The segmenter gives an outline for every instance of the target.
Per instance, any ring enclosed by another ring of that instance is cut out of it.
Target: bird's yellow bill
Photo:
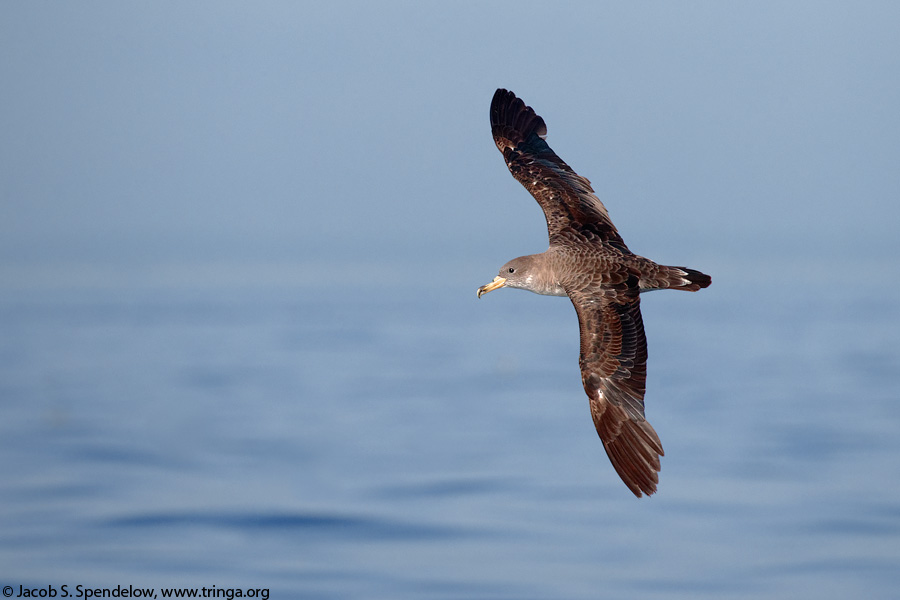
[[[476,293],[478,298],[479,298],[484,294],[504,286],[507,280],[504,278],[497,276],[489,283],[478,288]]]

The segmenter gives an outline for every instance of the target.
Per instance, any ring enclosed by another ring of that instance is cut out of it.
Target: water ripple
[[[299,513],[283,512],[279,513],[177,512],[164,512],[121,517],[104,520],[101,526],[134,528],[181,527],[205,527],[254,531],[276,531],[284,533],[294,533],[299,532],[331,538],[335,537],[365,540],[414,540],[418,541],[457,538],[476,534],[463,528],[420,523],[383,517],[324,513]]]

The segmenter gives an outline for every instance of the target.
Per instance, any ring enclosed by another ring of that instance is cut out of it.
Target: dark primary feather
[[[535,198],[545,213],[551,243],[564,241],[573,237],[607,243],[621,250],[627,251],[627,247],[610,219],[606,208],[593,192],[589,180],[575,173],[544,141],[547,131],[544,120],[511,92],[498,88],[493,98],[490,112],[492,132],[495,143],[502,153],[511,173]]]

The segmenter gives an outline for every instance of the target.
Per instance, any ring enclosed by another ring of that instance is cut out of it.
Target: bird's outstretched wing
[[[584,388],[589,398],[592,416],[598,434],[615,469],[623,481],[636,496],[653,494],[657,488],[660,465],[659,457],[664,454],[659,437],[644,416],[644,399],[646,377],[647,345],[641,316],[636,275],[620,285],[604,289],[601,294],[593,295],[577,292],[569,293],[578,315],[581,338],[580,364]]]
[[[613,224],[604,205],[594,193],[588,179],[577,174],[554,152],[544,140],[547,130],[544,120],[513,93],[504,89],[497,89],[491,104],[490,115],[493,138],[511,173],[535,198],[545,214],[551,244],[570,241],[604,243],[609,244],[627,252],[627,247]]]

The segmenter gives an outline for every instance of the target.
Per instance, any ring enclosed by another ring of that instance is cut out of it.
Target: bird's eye
[[[508,267],[508,273],[510,273],[511,274],[515,272],[515,268],[510,267],[509,269]]]

